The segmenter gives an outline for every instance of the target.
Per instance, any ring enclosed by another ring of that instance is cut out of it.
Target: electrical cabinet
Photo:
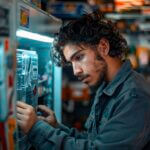
[[[17,19],[16,36],[16,40],[18,44],[16,54],[17,62],[16,73],[16,100],[23,101],[30,105],[32,105],[35,109],[38,104],[42,104],[47,106],[55,111],[58,120],[61,120],[61,68],[54,65],[50,56],[51,49],[55,34],[59,29],[61,25],[61,20],[58,19],[48,14],[26,1],[17,1]],[[30,146],[25,135],[19,130],[18,138],[19,146],[21,150],[30,148]]]
[[[61,77],[62,75],[60,67],[55,66],[52,60],[50,53],[51,52],[55,35],[58,32],[62,22],[61,20],[41,10],[41,9],[30,3],[30,1],[20,0],[0,0],[0,150],[28,150],[31,146],[28,141],[27,138],[21,131],[17,125],[16,118],[16,101],[22,101],[33,106],[35,109],[38,104],[42,104],[47,106],[55,112],[57,118],[61,123]]]

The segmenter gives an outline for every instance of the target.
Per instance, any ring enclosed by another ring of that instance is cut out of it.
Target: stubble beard
[[[100,62],[102,67],[96,71],[99,72],[100,72],[98,81],[97,82],[95,85],[88,85],[90,89],[95,91],[95,89],[96,91],[98,87],[105,81],[107,70],[108,68],[106,63],[104,59],[98,54],[96,55],[96,59]]]

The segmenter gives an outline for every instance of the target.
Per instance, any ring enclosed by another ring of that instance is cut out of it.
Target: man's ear
[[[110,50],[110,46],[109,41],[105,38],[101,38],[98,45],[98,50],[101,55],[101,56],[105,57],[108,56],[109,50]]]

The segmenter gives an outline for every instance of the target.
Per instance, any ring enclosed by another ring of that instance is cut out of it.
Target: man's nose
[[[76,76],[80,75],[83,71],[81,66],[79,66],[81,65],[77,63],[73,63],[73,72],[75,76]]]

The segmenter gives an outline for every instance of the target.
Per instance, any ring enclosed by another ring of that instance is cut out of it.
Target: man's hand
[[[55,128],[59,125],[58,124],[57,120],[55,116],[55,114],[52,110],[47,107],[43,105],[39,105],[37,109],[39,110],[37,111],[40,111],[42,115],[38,116],[38,119],[41,120],[42,120],[46,122]]]
[[[37,121],[37,117],[34,109],[32,106],[20,101],[17,101],[17,121],[19,126],[22,130],[23,132],[27,134],[32,127],[36,122]]]

